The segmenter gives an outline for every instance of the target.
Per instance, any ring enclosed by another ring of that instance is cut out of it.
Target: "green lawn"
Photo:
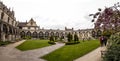
[[[42,57],[40,57],[49,61],[73,61],[73,60],[78,58],[93,50],[97,48],[98,46],[99,48],[99,41],[97,40],[93,40],[89,41],[81,42],[80,44],[70,45],[66,45],[61,48],[56,50],[49,54]]]
[[[18,49],[22,51],[30,50],[40,48],[47,46],[50,46],[50,44],[48,44],[48,41],[50,40],[28,40],[26,41],[20,45],[16,47]]]

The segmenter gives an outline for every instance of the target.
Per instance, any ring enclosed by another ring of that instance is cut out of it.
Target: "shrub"
[[[107,53],[106,51],[104,58],[103,56],[104,61],[120,61],[120,45],[111,45],[113,46],[109,47]]]
[[[49,44],[57,44],[53,41],[48,41]]]
[[[71,45],[81,43],[78,41],[76,42],[67,42],[64,44],[68,45]]]
[[[0,46],[6,45],[12,43],[9,41],[0,41]]]
[[[29,36],[25,36],[24,39],[31,39],[33,37]]]
[[[108,47],[107,52],[106,52],[104,57],[103,58],[104,61],[120,61],[120,33],[116,33],[118,34],[111,35],[110,39],[108,41]]]
[[[74,42],[80,41],[79,40],[78,35],[76,33],[74,36]]]
[[[120,44],[120,33],[116,33],[118,34],[111,35],[110,39],[108,41],[108,47],[112,46],[114,44]]]
[[[71,42],[73,38],[73,37],[70,32],[67,36],[68,40],[68,42]]]
[[[54,37],[52,36],[50,36],[50,41],[54,41]]]
[[[107,36],[109,38],[111,35],[112,34],[110,30],[104,30],[102,34],[103,36]]]

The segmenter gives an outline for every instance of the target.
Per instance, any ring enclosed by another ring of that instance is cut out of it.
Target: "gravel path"
[[[62,43],[57,43],[54,45],[42,48],[33,50],[25,51],[22,52],[22,51],[16,49],[15,47],[24,42],[26,40],[22,40],[24,41],[17,42],[13,44],[8,45],[4,47],[0,47],[0,61],[45,61],[45,60],[38,58],[49,53],[63,46],[65,45]]]
[[[105,47],[100,47],[91,52],[73,61],[102,61],[101,55],[101,51],[105,50]]]

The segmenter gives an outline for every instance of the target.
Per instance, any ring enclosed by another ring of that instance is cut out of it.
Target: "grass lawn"
[[[79,44],[71,45],[66,45],[62,47],[61,48],[56,50],[49,54],[42,57],[40,57],[49,61],[73,61],[73,60],[78,58],[82,56],[95,49],[98,47],[99,47],[99,41],[97,40],[93,40],[89,41],[81,42]]]
[[[48,41],[50,40],[28,40],[24,42],[20,45],[16,47],[18,49],[22,51],[30,50],[40,48],[47,46],[50,46],[50,44],[48,44]]]

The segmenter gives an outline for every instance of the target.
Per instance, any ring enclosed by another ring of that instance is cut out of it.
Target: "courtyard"
[[[92,40],[79,43],[81,44],[71,45],[67,45],[66,47],[64,43],[57,43],[54,45],[47,45],[41,48],[41,47],[35,49],[31,49],[27,48],[30,50],[23,51],[22,49],[22,51],[16,48],[18,46],[22,46],[21,48],[19,49],[24,48],[23,46],[22,45],[29,41],[31,43],[33,43],[37,41],[38,41],[38,40],[30,40],[26,41],[24,40],[22,41],[21,41],[11,44],[1,47],[0,48],[1,50],[0,51],[1,55],[0,53],[0,59],[3,61],[22,61],[20,60],[25,61],[47,61],[45,60],[46,59],[49,61],[56,61],[56,60],[58,61],[58,59],[60,60],[67,61],[65,60],[72,61],[80,57],[81,56],[82,56],[99,47],[99,41],[97,40]],[[46,40],[39,40],[39,41],[43,41],[42,42],[44,41],[44,43],[47,43]],[[26,43],[26,47],[27,46],[29,47],[29,43],[28,46]],[[6,53],[2,53],[4,52],[6,51]],[[44,60],[43,57],[45,58],[45,59]],[[56,57],[57,59],[54,58]],[[33,44],[32,46],[34,46]],[[92,47],[93,46],[95,47]],[[93,48],[90,48],[91,47]],[[70,58],[72,59],[69,59]]]
[[[118,0],[100,0],[98,1],[94,0],[88,1],[90,0],[0,0],[0,61],[120,61],[120,9],[120,1]]]

